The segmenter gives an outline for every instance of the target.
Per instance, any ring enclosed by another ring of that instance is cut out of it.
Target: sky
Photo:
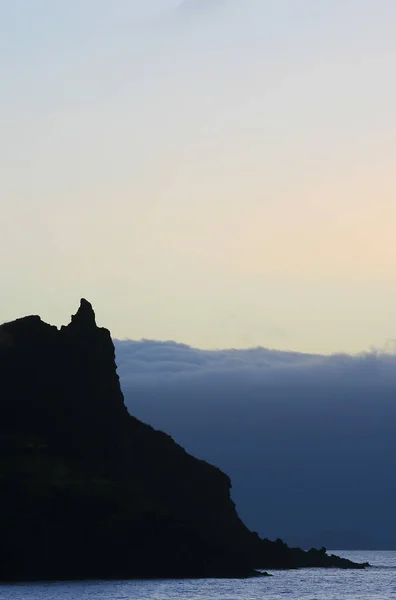
[[[98,321],[119,338],[175,340],[201,348],[241,348],[261,346],[317,353],[356,352],[373,347],[384,348],[396,335],[396,246],[394,239],[396,216],[396,118],[395,39],[396,2],[389,0],[187,0],[72,0],[66,3],[49,0],[0,0],[0,269],[1,275],[0,322],[35,312],[56,326],[66,322],[84,296],[93,303]]]

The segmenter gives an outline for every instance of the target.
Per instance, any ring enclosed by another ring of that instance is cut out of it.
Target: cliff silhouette
[[[134,418],[126,409],[116,369],[114,347],[108,330],[97,327],[92,306],[84,299],[69,325],[58,329],[43,322],[39,316],[30,316],[0,325],[0,579],[9,581],[97,578],[202,577],[240,577],[252,575],[256,569],[316,566],[350,568],[363,567],[340,558],[327,555],[324,549],[306,552],[289,547],[280,540],[270,542],[249,531],[239,518],[230,496],[231,481],[219,469],[189,455],[167,435]]]

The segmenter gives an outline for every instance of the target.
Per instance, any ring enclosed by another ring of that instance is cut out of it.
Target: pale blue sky
[[[178,0],[12,0],[0,0],[0,207],[2,216],[0,322],[33,312],[58,325],[66,321],[82,295],[93,301],[99,321],[119,337],[172,339],[207,348],[260,345],[314,352],[359,351],[396,337],[396,182],[396,79],[396,3],[392,0],[224,0],[219,3],[201,0],[202,10],[180,10]]]

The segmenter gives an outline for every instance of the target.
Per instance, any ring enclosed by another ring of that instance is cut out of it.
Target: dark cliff
[[[303,566],[329,566],[354,567],[352,563],[328,556],[322,551],[305,552],[259,538],[242,524],[230,498],[230,479],[218,469],[189,455],[168,436],[135,419],[126,411],[116,369],[113,344],[108,330],[97,327],[91,305],[82,299],[80,308],[67,327],[58,328],[45,324],[37,315],[24,318],[0,326],[0,580],[84,578],[242,576],[251,574],[254,568],[283,568]]]

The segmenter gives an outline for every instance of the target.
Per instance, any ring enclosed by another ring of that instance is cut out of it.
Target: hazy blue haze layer
[[[239,513],[249,527],[272,539],[280,536],[293,545],[372,549],[396,549],[396,528],[394,524],[394,508],[396,501],[396,482],[392,474],[396,469],[396,402],[396,355],[376,352],[359,355],[313,355],[264,349],[204,351],[171,342],[139,341],[117,341],[116,348],[121,382],[129,411],[139,418],[169,433],[192,454],[217,465],[231,477],[233,488],[232,492]]]
[[[272,578],[237,580],[196,580],[91,582],[32,584],[5,586],[0,586],[0,598],[6,600],[84,600],[88,598],[98,600],[258,600],[264,598],[268,600],[389,600],[394,598],[396,593],[396,552],[362,552],[352,551],[339,554],[357,561],[369,561],[374,567],[361,571],[347,571],[335,569],[325,570],[320,569],[273,572]]]

